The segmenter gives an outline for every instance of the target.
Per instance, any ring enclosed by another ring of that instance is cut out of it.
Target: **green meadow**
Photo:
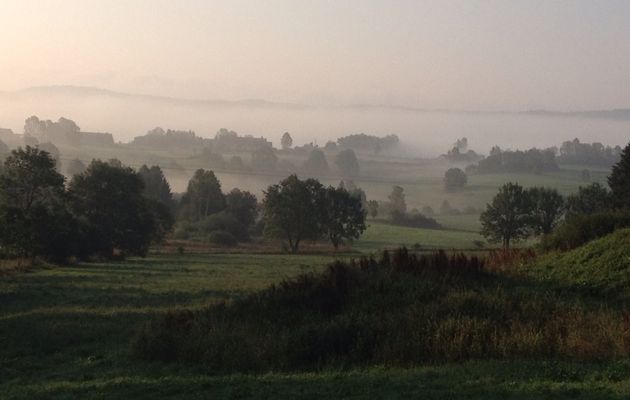
[[[379,220],[368,219],[366,233],[343,253],[308,253],[293,255],[266,251],[261,255],[250,249],[240,253],[214,252],[210,254],[152,254],[146,258],[131,258],[124,261],[56,266],[45,265],[22,271],[0,271],[0,399],[216,398],[303,399],[330,398],[396,398],[570,399],[581,398],[621,399],[630,397],[630,364],[627,360],[581,363],[566,361],[475,361],[452,364],[432,364],[405,369],[377,366],[366,369],[328,370],[312,373],[284,373],[270,372],[260,375],[212,375],[199,366],[141,361],[131,356],[130,340],[142,325],[168,311],[181,308],[198,309],[221,302],[229,302],[299,274],[320,271],[330,262],[403,246],[418,250],[448,249],[479,250],[491,247],[479,233],[478,214],[435,216],[445,229],[435,230],[392,226]],[[470,206],[480,209],[495,195],[498,186],[507,181],[516,181],[526,186],[537,185],[556,187],[564,194],[573,192],[582,184],[579,167],[568,167],[554,174],[538,175],[527,174],[471,175],[467,189],[458,193],[445,193],[442,186],[443,167],[439,165],[424,169],[414,164],[400,164],[397,176],[405,190],[409,209],[429,205],[437,210],[444,199],[460,209]],[[371,198],[385,200],[391,191],[392,177],[379,180],[356,180]],[[263,185],[257,176],[243,181],[238,177],[218,174],[228,189],[231,179],[257,191],[281,178],[267,177]],[[602,181],[606,173],[594,171],[593,180]]]
[[[366,369],[328,370],[315,373],[268,373],[256,375],[210,375],[200,366],[141,361],[131,356],[129,347],[130,339],[141,325],[168,310],[179,308],[195,309],[241,297],[286,278],[306,272],[317,272],[337,257],[327,255],[243,254],[197,254],[169,255],[163,254],[117,262],[82,264],[67,266],[42,266],[23,272],[9,272],[0,277],[0,398],[11,399],[214,398],[292,399],[339,398],[370,399],[425,398],[532,399],[621,399],[630,397],[630,361],[578,363],[566,361],[483,361],[452,364],[431,364],[408,369],[376,367]],[[361,250],[384,244],[383,236],[405,237],[413,231],[386,232],[386,225],[372,224],[366,238],[356,245]],[[475,236],[462,236],[447,243],[467,245]],[[419,230],[415,234],[429,245],[431,233]]]

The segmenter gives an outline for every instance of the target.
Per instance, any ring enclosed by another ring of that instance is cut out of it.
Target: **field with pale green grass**
[[[376,367],[367,369],[333,370],[316,373],[268,373],[260,375],[209,375],[199,366],[140,361],[130,356],[129,340],[142,324],[167,310],[184,307],[193,309],[244,296],[281,280],[304,272],[317,271],[334,257],[317,255],[187,254],[154,256],[118,262],[40,267],[27,271],[0,275],[0,399],[154,399],[159,398],[198,399],[206,398],[299,399],[332,398],[370,399],[436,398],[513,399],[547,398],[552,399],[621,399],[630,397],[630,361],[584,364],[569,362],[492,361],[429,365],[407,369]],[[474,236],[462,236],[451,242],[465,244]],[[430,232],[422,232],[417,235],[429,243]],[[380,226],[371,234],[378,237],[387,226]]]

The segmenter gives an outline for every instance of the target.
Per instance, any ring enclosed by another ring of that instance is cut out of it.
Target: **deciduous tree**
[[[353,150],[351,149],[347,149],[339,152],[335,158],[335,164],[339,170],[341,174],[345,177],[354,177],[358,176],[360,172],[360,168],[358,160]]]
[[[225,196],[227,206],[226,211],[235,217],[244,227],[249,227],[255,223],[258,212],[258,207],[257,198],[252,193],[235,188]]]
[[[621,151],[621,158],[619,162],[613,166],[611,174],[607,180],[612,192],[612,199],[613,203],[616,208],[630,208],[630,143]]]
[[[252,153],[251,167],[255,170],[269,171],[273,171],[277,168],[278,158],[275,153],[274,149],[268,146],[263,146],[258,149]]]
[[[565,202],[563,197],[555,189],[535,187],[527,190],[527,194],[530,200],[532,209],[531,214],[532,217],[530,223],[533,230],[536,234],[547,234],[551,233],[561,220],[564,214],[565,208]]]
[[[85,172],[74,177],[69,186],[69,193],[71,197],[73,210],[82,222],[81,243],[80,251],[81,255],[99,254],[110,257],[116,249],[123,255],[129,254],[144,255],[148,250],[151,241],[155,239],[158,225],[147,201],[143,194],[143,185],[141,177],[129,167],[111,165],[106,162],[95,160],[90,164]]]
[[[315,147],[310,153],[307,159],[303,164],[302,169],[306,174],[313,175],[328,175],[330,172],[330,168],[327,161],[324,153],[319,149]]]
[[[462,190],[467,183],[467,176],[464,171],[459,168],[451,168],[446,171],[444,177],[444,184],[446,191],[452,192]]]
[[[325,202],[325,192],[321,184],[315,179],[300,180],[296,175],[292,175],[277,184],[270,186],[265,193],[265,198],[263,202],[264,217],[266,225],[265,229],[266,233],[286,240],[291,251],[297,252],[302,241],[306,239],[316,239],[322,236],[323,211]]]
[[[69,254],[72,243],[71,235],[74,231],[74,220],[65,207],[64,177],[55,170],[55,163],[50,154],[36,148],[29,147],[15,150],[5,161],[0,178],[0,242],[2,250],[17,256],[27,257],[42,256],[57,259],[63,258]]]
[[[596,182],[589,185],[578,188],[578,192],[568,196],[566,203],[566,212],[568,218],[576,215],[588,215],[600,212],[605,210],[611,208],[611,194],[609,190],[599,183]]]
[[[329,187],[325,190],[324,225],[324,231],[336,250],[343,242],[347,240],[351,241],[359,238],[365,229],[365,221],[366,213],[363,209],[361,200],[347,191],[346,189]]]
[[[378,216],[379,209],[379,205],[378,201],[374,200],[368,200],[367,203],[367,210],[370,217],[374,219]]]
[[[509,248],[512,242],[528,237],[530,233],[529,229],[530,213],[531,208],[527,194],[520,185],[512,183],[507,183],[500,188],[498,193],[487,207],[480,217],[482,225],[481,233],[489,240],[495,242],[501,242],[505,249]]]
[[[221,190],[221,186],[213,171],[198,169],[195,173],[188,184],[187,190],[181,201],[181,216],[186,220],[196,221],[209,215],[224,210],[226,206],[225,202],[225,198]]]
[[[392,191],[388,198],[389,200],[389,209],[390,213],[394,213],[394,212],[403,214],[407,212],[407,207],[405,198],[404,189],[400,186],[395,185],[392,187]]]
[[[293,144],[293,140],[289,132],[285,132],[282,136],[281,141],[281,146],[283,150],[286,150],[291,148]]]

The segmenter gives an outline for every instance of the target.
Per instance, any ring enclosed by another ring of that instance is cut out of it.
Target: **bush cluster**
[[[609,210],[587,215],[581,214],[571,216],[550,235],[543,238],[541,242],[541,248],[545,250],[568,250],[576,248],[590,241],[607,235],[619,229],[623,228],[630,227],[630,211],[618,210]]]
[[[421,213],[417,212],[404,213],[395,210],[390,213],[390,222],[394,225],[404,226],[417,228],[436,229],[440,229],[441,225],[434,219],[426,216]]]

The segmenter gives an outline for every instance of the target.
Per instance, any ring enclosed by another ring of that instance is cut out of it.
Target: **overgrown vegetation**
[[[197,311],[172,312],[146,326],[133,341],[134,354],[146,359],[200,363],[213,372],[242,372],[278,370],[318,370],[323,368],[376,365],[407,366],[423,362],[518,358],[591,360],[614,359],[630,355],[630,322],[620,310],[602,303],[595,303],[576,294],[543,285],[533,287],[530,282],[510,276],[498,275],[485,270],[483,260],[459,254],[449,256],[442,252],[419,256],[402,249],[392,254],[385,252],[380,260],[365,258],[353,263],[334,262],[323,274],[305,274],[243,299]]]

